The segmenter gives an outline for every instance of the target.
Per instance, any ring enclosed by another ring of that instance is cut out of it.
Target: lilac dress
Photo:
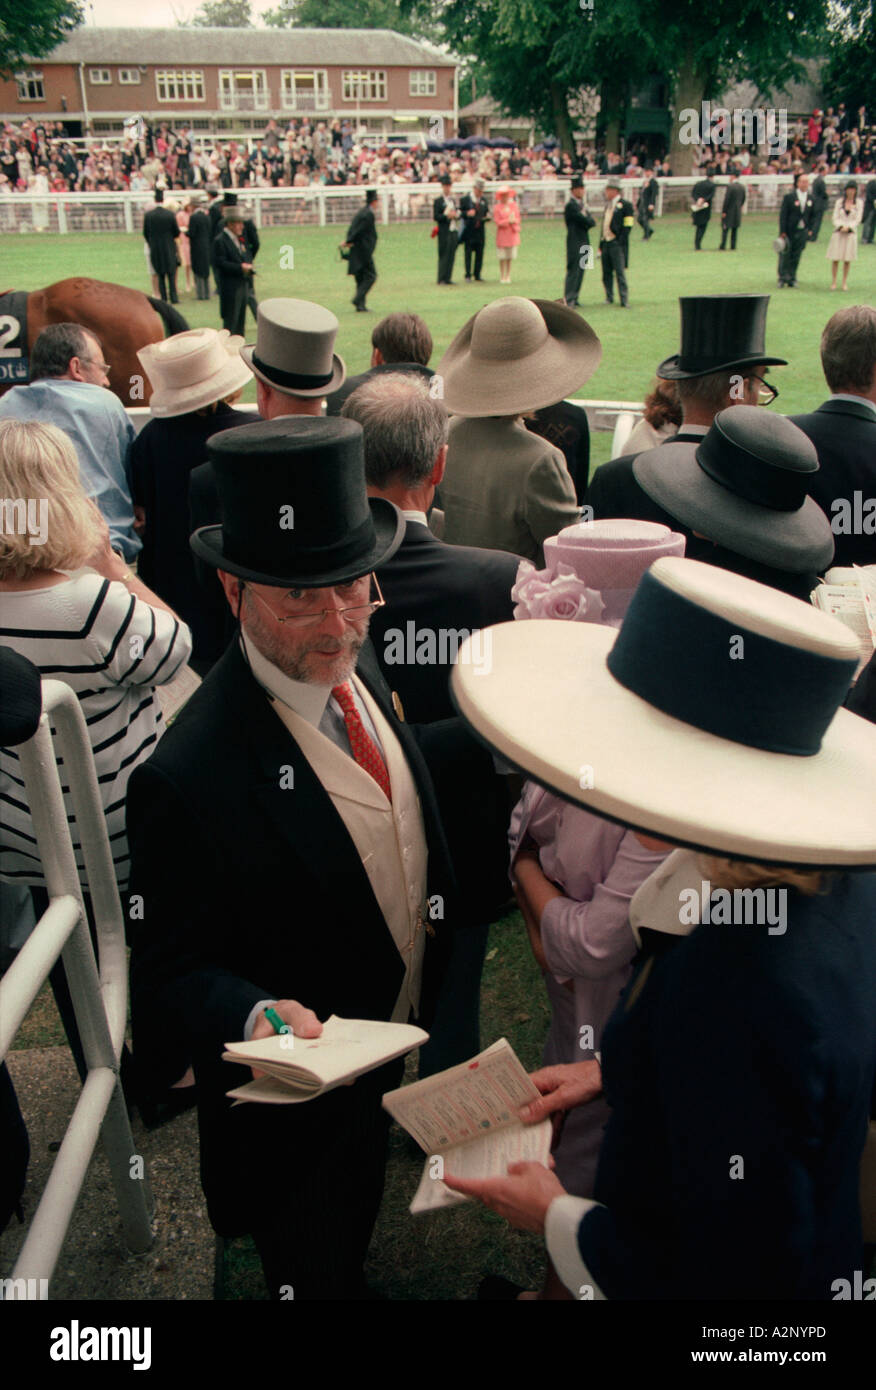
[[[542,872],[566,894],[549,902],[541,918],[541,938],[550,970],[544,977],[552,1009],[552,1020],[544,1052],[544,1066],[586,1060],[600,1048],[603,1029],[628,978],[636,946],[628,918],[629,902],[637,889],[665,858],[668,851],[647,851],[630,832],[527,782],[512,816],[510,831],[512,865],[520,845],[528,838],[537,844]],[[602,1097],[567,1113],[559,1143],[554,1152],[557,1175],[569,1193],[591,1197],[602,1133],[610,1110]]]

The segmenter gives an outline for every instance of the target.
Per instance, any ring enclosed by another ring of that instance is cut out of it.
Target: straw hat
[[[506,296],[486,305],[464,325],[445,353],[436,371],[443,378],[444,402],[450,412],[472,418],[517,414],[551,405],[580,388],[596,372],[603,351],[596,333],[576,311],[553,302]]]
[[[339,322],[331,311],[316,303],[290,298],[275,298],[262,301],[258,307],[256,344],[241,347],[240,355],[256,377],[281,394],[308,398],[325,396],[338,390],[346,378],[345,363],[333,350]]]
[[[876,727],[841,708],[860,655],[857,638],[843,624],[807,604],[748,579],[686,558],[658,559],[637,588],[620,632],[597,624],[548,621],[512,622],[491,628],[491,670],[480,669],[463,644],[450,684],[460,714],[504,759],[558,794],[607,818],[681,845],[766,863],[839,868],[876,865]]]
[[[819,573],[828,567],[834,555],[834,538],[828,518],[807,489],[820,464],[811,440],[792,421],[755,406],[737,405],[721,411],[700,443],[677,443],[671,440],[658,449],[640,454],[633,463],[634,476],[646,494],[686,526],[715,543],[758,562],[791,573]]]
[[[153,387],[149,408],[155,417],[165,418],[183,415],[210,405],[243,388],[251,378],[239,355],[243,339],[223,329],[199,328],[178,334],[138,350],[137,355]]]

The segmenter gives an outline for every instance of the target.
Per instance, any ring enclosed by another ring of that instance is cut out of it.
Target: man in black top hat
[[[365,206],[356,213],[348,229],[344,245],[350,249],[346,272],[355,276],[356,292],[352,302],[358,312],[367,312],[366,297],[378,277],[372,256],[378,240],[374,208],[377,201],[377,192],[373,189],[367,189]]]
[[[688,296],[679,299],[681,318],[681,352],[664,360],[655,370],[658,377],[675,382],[684,414],[680,430],[669,443],[699,443],[720,411],[737,404],[756,404],[765,397],[775,398],[776,392],[763,381],[769,365],[787,365],[786,361],[766,354],[764,343],[769,295]],[[633,473],[634,455],[625,455],[602,465],[596,471],[587,490],[586,502],[593,510],[594,518],[629,517],[661,523],[686,535],[688,543],[687,554],[700,559],[692,533],[642,490]],[[659,458],[665,443],[652,452]]]
[[[646,240],[653,236],[653,229],[651,225],[656,209],[659,189],[657,181],[652,169],[640,191],[637,210],[637,218],[643,229],[643,239]]]
[[[739,181],[738,173],[734,166],[729,171],[729,180],[724,196],[721,215],[722,237],[719,249],[725,250],[729,233],[731,250],[737,249],[737,235],[741,222],[742,209],[746,200],[746,189]]]
[[[225,1092],[252,1079],[247,1069],[222,1062],[225,1042],[273,1034],[264,1010],[270,1006],[292,1030],[291,1047],[319,1035],[328,1016],[405,1021],[413,1012],[428,1020],[455,913],[453,878],[432,785],[417,739],[399,717],[368,640],[369,617],[381,601],[372,571],[396,552],[405,522],[391,502],[366,497],[361,426],[351,420],[299,418],[259,422],[212,436],[207,447],[219,486],[224,522],[195,532],[194,553],[217,570],[241,633],[129,785],[128,820],[134,884],[148,905],[149,927],[133,939],[132,1025],[157,1087],[176,1079],[191,1061],[198,1089],[202,1176],[211,1222],[222,1235],[253,1233],[272,1298],[355,1299],[364,1296],[363,1262],[381,1197],[388,1123],[379,1099],[401,1079],[401,1063],[393,1062],[306,1104],[231,1106]]]
[[[586,210],[583,176],[577,175],[572,178],[569,197],[564,209],[564,219],[566,227],[566,273],[564,287],[564,301],[567,306],[579,308],[579,298],[585,267],[591,256],[589,237],[589,231],[596,223]],[[588,254],[581,255],[585,247]]]
[[[778,267],[778,287],[796,287],[799,262],[806,244],[814,238],[814,227],[817,215],[816,206],[809,192],[809,176],[804,173],[795,174],[793,191],[786,194],[781,204],[779,229],[780,237],[785,237],[785,249],[780,252]]]
[[[248,287],[251,282],[253,269],[244,235],[244,221],[242,213],[233,205],[227,209],[223,219],[223,229],[214,240],[212,252],[212,262],[219,289],[222,324],[231,334],[242,336],[244,332]]]
[[[455,203],[451,196],[452,182],[450,175],[444,174],[440,180],[443,192],[433,203],[433,215],[438,227],[438,267],[437,284],[452,284],[453,267],[458,241],[458,225],[459,213]]]
[[[694,249],[698,251],[702,249],[702,243],[711,215],[711,209],[716,190],[712,176],[714,172],[710,165],[706,172],[706,178],[699,181],[694,186],[691,194],[692,202],[692,220],[695,227],[695,242]]]
[[[176,282],[177,268],[177,240],[181,234],[174,213],[163,206],[164,194],[162,188],[154,191],[156,206],[144,214],[143,235],[148,245],[151,263],[159,282],[159,294],[162,299],[173,304],[178,303]]]

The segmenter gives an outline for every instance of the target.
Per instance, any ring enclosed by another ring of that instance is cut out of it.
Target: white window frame
[[[219,106],[222,111],[236,111],[240,110],[267,111],[270,106],[270,97],[266,69],[237,67],[229,69],[221,69],[218,74],[219,88]],[[236,90],[236,80],[239,76],[252,78],[252,89],[253,105],[240,106],[240,94]]]
[[[89,81],[90,85],[111,85],[112,77],[110,68],[91,67],[88,70]]]
[[[312,110],[318,111],[330,109],[330,91],[328,82],[327,69],[281,69],[281,86],[280,93],[282,110],[306,112]],[[295,79],[299,78],[314,78],[313,88],[314,104],[312,108],[306,105],[299,105]]]
[[[409,95],[423,97],[435,96],[437,92],[437,82],[436,69],[410,69],[409,74]]]
[[[342,70],[342,97],[345,102],[387,102],[387,79],[386,70],[378,69]]]
[[[24,102],[45,102],[44,75],[42,70],[26,69],[15,73],[18,100]],[[40,90],[38,95],[32,95],[26,90],[29,84],[35,86],[38,84]]]
[[[142,75],[137,67],[123,67],[118,69],[118,80],[121,85],[139,85],[142,79]]]
[[[204,89],[204,77],[202,69],[173,68],[160,68],[155,70],[156,100],[166,104],[182,101],[192,102],[205,100]],[[165,94],[161,95],[163,85]],[[169,83],[173,90],[169,91]]]

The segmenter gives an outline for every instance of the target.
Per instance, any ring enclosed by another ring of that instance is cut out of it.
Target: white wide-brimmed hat
[[[332,350],[340,323],[333,312],[318,304],[293,298],[275,298],[262,301],[258,307],[256,344],[241,347],[240,355],[255,376],[281,394],[309,398],[325,396],[339,390],[346,377],[346,368],[342,358]]]
[[[150,408],[153,415],[161,418],[178,416],[206,407],[242,389],[252,378],[240,357],[239,350],[244,340],[223,329],[199,328],[178,334],[138,350],[137,355],[153,387]]]
[[[437,373],[443,380],[444,403],[449,412],[471,418],[518,414],[555,404],[581,387],[594,374],[602,358],[602,346],[595,332],[577,311],[553,302],[509,296],[492,301],[472,317],[455,337],[438,365]]]
[[[876,727],[841,708],[859,658],[859,642],[845,625],[799,600],[729,572],[688,559],[659,558],[640,582],[620,631],[589,623],[534,621],[490,627],[491,659],[489,671],[472,661],[464,644],[450,684],[458,709],[475,731],[510,763],[546,787],[600,815],[677,844],[747,860],[825,868],[876,866]]]

